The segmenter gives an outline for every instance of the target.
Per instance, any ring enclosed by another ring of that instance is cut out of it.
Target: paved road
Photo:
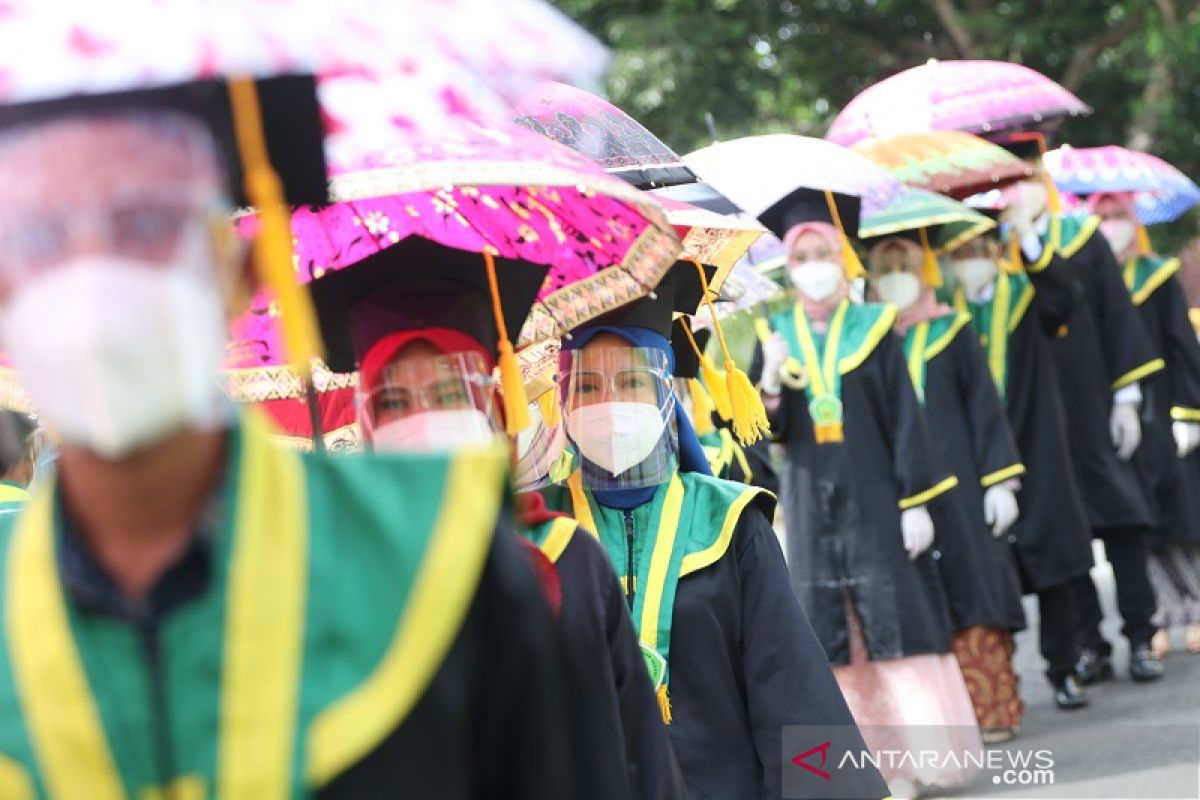
[[[1098,551],[1098,567],[1092,572],[1099,586],[1106,613],[1105,634],[1116,646],[1117,680],[1090,689],[1091,707],[1076,712],[1060,712],[1054,706],[1048,684],[1041,675],[1043,667],[1036,641],[1036,603],[1026,603],[1031,627],[1018,636],[1017,665],[1027,709],[1020,737],[1002,749],[1013,751],[1050,749],[1054,758],[1054,787],[1009,788],[990,785],[991,775],[985,776],[968,791],[954,797],[1075,798],[1135,798],[1200,797],[1200,762],[1200,655],[1191,656],[1179,649],[1167,659],[1167,674],[1161,682],[1145,685],[1132,683],[1125,673],[1128,655],[1126,643],[1119,637],[1111,570]]]

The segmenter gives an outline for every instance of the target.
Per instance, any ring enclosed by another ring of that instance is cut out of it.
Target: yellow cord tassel
[[[926,228],[919,228],[919,234],[924,256],[922,271],[922,280],[925,285],[936,287],[942,287],[941,271],[936,257],[931,247]]]
[[[323,355],[316,317],[308,292],[297,281],[294,273],[290,211],[285,204],[282,183],[270,163],[264,136],[256,86],[252,78],[242,77],[229,79],[229,90],[238,150],[243,169],[246,196],[258,212],[261,227],[253,243],[256,265],[262,284],[274,293],[278,303],[286,352],[291,365],[305,381],[309,378],[311,359]]]
[[[716,429],[711,418],[715,410],[711,397],[697,378],[688,378],[687,383],[691,403],[693,428],[698,436],[703,436],[711,433]]]
[[[561,423],[561,415],[559,395],[557,384],[553,384],[550,389],[540,395],[537,400],[545,428],[557,428]]]
[[[1154,252],[1146,229],[1144,225],[1138,224],[1136,230],[1136,242],[1138,254],[1144,256],[1150,255]]]
[[[510,340],[503,314],[494,257],[490,250],[484,250],[483,254],[498,337],[498,359],[507,433],[511,435],[526,429],[532,422],[530,415],[519,363]]]
[[[707,388],[713,405],[722,420],[728,421],[732,420],[732,410],[730,398],[727,389],[725,376],[720,372],[707,354],[700,349],[688,325],[685,321],[681,326],[699,362],[699,369],[702,381]]]
[[[844,229],[832,192],[825,189],[824,194],[832,219],[837,230],[839,245],[841,249],[845,274],[852,280],[865,276],[866,272]]]
[[[665,682],[657,689],[656,694],[661,716],[664,724],[669,725],[672,723],[672,715],[669,696]]]
[[[1005,271],[1009,274],[1019,274],[1023,268],[1023,258],[1019,240],[1015,231],[1010,232],[1008,243],[1009,247],[1008,260],[1004,265]]]
[[[743,445],[752,444],[770,434],[769,422],[760,396],[747,376],[735,363],[730,352],[724,333],[713,306],[705,272],[699,261],[692,260],[699,274],[704,301],[708,308],[724,360],[726,387],[728,393],[734,433]]]

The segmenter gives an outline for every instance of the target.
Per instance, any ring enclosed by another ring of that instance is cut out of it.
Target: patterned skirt
[[[1184,542],[1171,542],[1159,547],[1151,548],[1148,553],[1147,562],[1148,574],[1155,593],[1158,608],[1152,622],[1160,629],[1200,623],[1200,545]]]
[[[953,636],[953,648],[971,699],[979,726],[983,731],[1017,727],[1022,717],[1025,706],[1019,695],[1018,686],[1019,679],[1013,667],[1014,643],[1012,633],[999,627],[973,626],[960,631]]]

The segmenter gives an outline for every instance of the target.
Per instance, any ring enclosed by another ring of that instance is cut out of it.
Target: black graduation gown
[[[946,597],[930,550],[912,562],[903,547],[899,501],[929,494],[924,503],[949,487],[949,474],[935,471],[924,418],[907,371],[900,341],[888,332],[857,367],[842,376],[841,397],[844,408],[844,442],[817,445],[805,391],[783,387],[778,407],[769,415],[773,437],[784,445],[785,459],[780,478],[789,565],[794,591],[833,665],[849,663],[849,632],[846,603],[850,600],[860,620],[869,658],[879,660],[949,652],[951,626]],[[751,368],[752,381],[761,374],[762,354],[758,345]]]
[[[1014,546],[1024,592],[1031,593],[1061,585],[1088,571],[1093,564],[1088,518],[1070,460],[1064,407],[1050,343],[1075,307],[1083,302],[1083,289],[1063,260],[1054,255],[1046,268],[1029,275],[1035,289],[1031,305],[1008,336],[1006,375],[1006,412],[1026,470],[1019,497],[1021,516],[1008,534],[1008,542]]]
[[[1124,285],[1118,265],[1106,240],[1095,231],[1094,222],[1051,221],[1049,240],[1066,260],[1083,287],[1085,302],[1074,310],[1052,345],[1066,406],[1068,436],[1075,473],[1093,531],[1104,528],[1151,528],[1156,520],[1147,490],[1134,464],[1120,460],[1111,441],[1110,422],[1114,390],[1135,381],[1147,382],[1161,366]],[[1056,222],[1064,228],[1056,244],[1054,233]]]
[[[447,800],[481,800],[501,797],[558,800],[573,796],[573,768],[559,661],[546,606],[526,559],[509,528],[497,532],[465,620],[435,677],[403,722],[369,755],[324,786],[315,796],[321,800],[398,796]]]
[[[960,479],[956,488],[933,500],[929,509],[935,523],[936,537],[934,558],[946,590],[954,631],[982,624],[1017,631],[1025,627],[1019,577],[1008,542],[993,536],[984,517],[983,498],[985,489],[1024,472],[1013,435],[991,378],[985,356],[971,326],[952,324],[951,339],[926,360],[924,391],[926,418],[937,457]]]
[[[1171,428],[1174,416],[1200,422],[1200,347],[1189,318],[1187,302],[1176,275],[1179,264],[1177,258],[1166,261],[1156,258],[1145,262],[1148,280],[1139,280],[1130,290],[1151,341],[1166,363],[1165,377],[1145,387],[1142,417],[1144,436],[1134,460],[1152,488],[1157,505],[1160,524],[1156,530],[1156,538],[1200,541],[1200,501],[1189,488],[1184,466],[1178,458]],[[1126,286],[1136,273],[1128,268],[1140,266],[1136,263],[1126,266]]]
[[[618,580],[608,555],[591,534],[578,529],[555,563],[560,579],[562,602],[558,625],[574,658],[569,683],[569,715],[588,730],[582,738],[593,748],[585,763],[596,767],[579,776],[585,785],[574,797],[614,798],[629,797],[641,800],[684,798],[683,779],[673,753]]]

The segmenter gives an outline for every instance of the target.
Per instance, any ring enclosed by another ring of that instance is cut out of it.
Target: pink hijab
[[[898,312],[894,330],[904,336],[912,326],[952,312],[951,308],[937,299],[934,287],[923,283],[922,289],[916,301],[909,307]],[[899,244],[905,250],[905,271],[914,272],[919,278],[921,273],[920,269],[924,256],[922,248],[910,240],[900,237],[889,237],[873,246],[868,256],[869,263],[873,264],[881,258],[883,249]]]
[[[800,301],[804,309],[806,320],[819,332],[823,332],[827,329],[830,318],[842,300],[849,296],[849,282],[843,278],[841,285],[827,298],[821,301],[814,301],[800,293]],[[812,233],[818,235],[828,243],[835,258],[841,258],[841,248],[837,228],[829,223],[818,221],[809,221],[792,226],[784,235],[783,240],[788,258],[788,270],[795,266],[792,260],[792,250],[798,239],[805,233]]]

